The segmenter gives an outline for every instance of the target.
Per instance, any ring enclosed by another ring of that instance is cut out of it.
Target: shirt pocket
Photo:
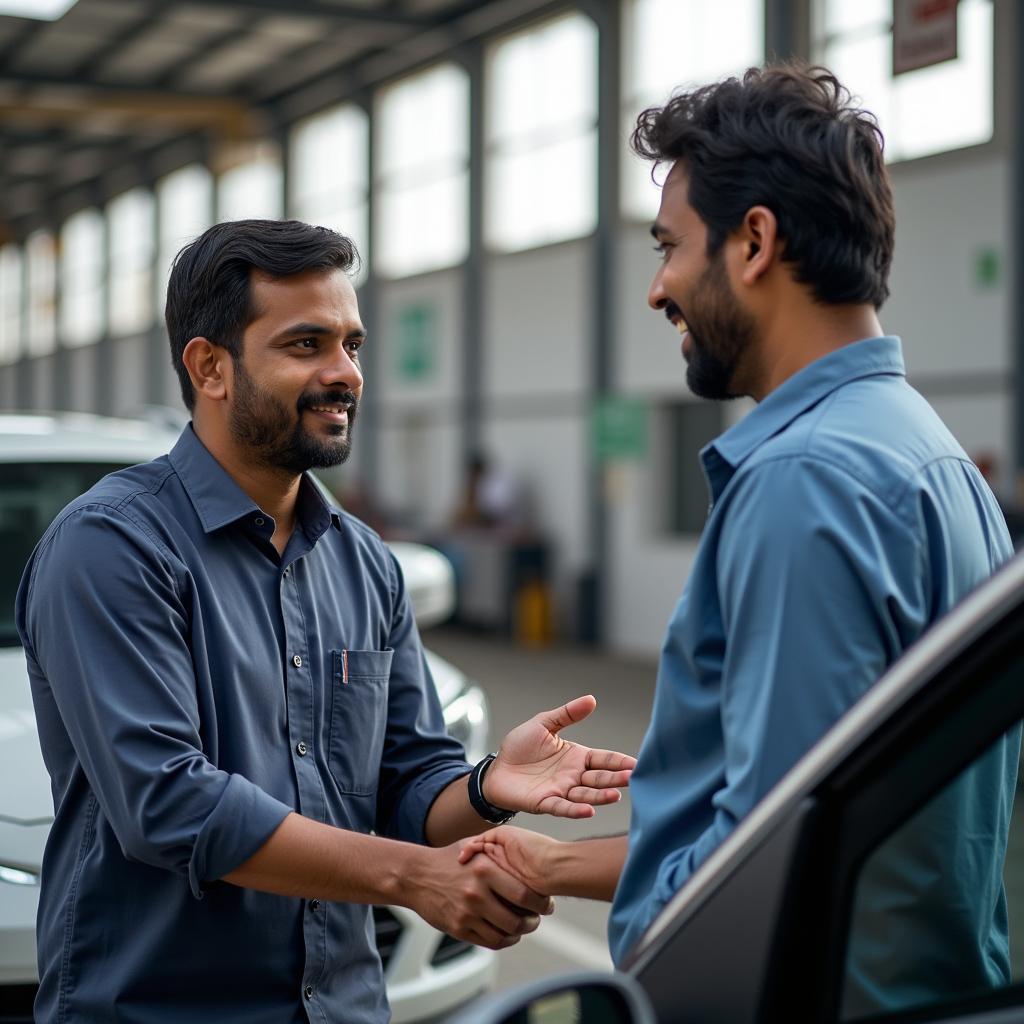
[[[331,717],[328,761],[331,774],[342,792],[355,795],[371,795],[376,792],[387,722],[389,678],[394,649],[381,651],[331,650]]]

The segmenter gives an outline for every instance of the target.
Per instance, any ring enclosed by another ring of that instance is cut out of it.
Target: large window
[[[110,333],[115,336],[138,334],[148,330],[152,326],[154,317],[153,289],[154,233],[154,199],[151,192],[143,188],[135,188],[116,197],[107,207],[109,242],[109,284],[110,294],[109,321]]]
[[[85,345],[97,341],[103,332],[105,291],[104,226],[102,214],[95,207],[73,214],[64,224],[61,235],[60,270],[61,294],[59,333],[62,344],[69,346]]]
[[[28,351],[30,355],[44,355],[53,351],[55,344],[56,259],[54,236],[49,231],[39,230],[29,236],[26,243],[27,279],[28,301],[27,308],[28,320],[27,327]]]
[[[159,228],[158,276],[158,296],[162,302],[171,265],[179,250],[210,226],[212,220],[213,180],[209,170],[197,163],[183,167],[158,182],[157,193]]]
[[[11,243],[0,247],[0,363],[11,363],[19,357],[21,348],[23,269],[22,251],[16,244]]]
[[[764,0],[628,0],[624,11],[623,100],[624,138],[631,132],[641,109],[664,104],[676,88],[705,84],[732,75],[740,75],[746,68],[764,62]],[[627,151],[622,176],[622,201],[625,215],[649,221],[656,213],[661,190],[652,182],[650,165]]]
[[[277,219],[283,215],[282,173],[278,149],[267,142],[255,147],[242,161],[223,173],[217,182],[218,208],[218,220],[222,222],[248,218]]]
[[[368,120],[364,111],[355,105],[345,104],[309,118],[296,126],[291,141],[289,188],[290,213],[298,219],[331,228],[352,239],[360,253],[364,273],[368,258]]]
[[[468,253],[468,78],[463,70],[448,62],[405,79],[381,91],[375,113],[378,149],[377,195],[374,230],[374,266],[384,276],[400,277],[459,264]]]
[[[886,157],[890,161],[919,157],[988,141],[993,134],[993,5],[991,0],[958,0],[958,58],[897,76],[892,75],[892,0],[860,0],[855,4],[840,0],[817,0],[815,33],[817,55],[878,119],[886,140]]]
[[[593,22],[580,14],[571,14],[507,38],[494,45],[488,56],[486,137],[487,171],[485,234],[490,248],[512,251],[585,235],[596,227],[597,111],[597,29]]]

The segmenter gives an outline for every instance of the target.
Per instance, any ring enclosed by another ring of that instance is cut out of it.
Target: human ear
[[[182,361],[189,375],[194,390],[197,394],[214,401],[223,401],[227,396],[227,373],[226,364],[230,357],[225,349],[202,337],[194,337],[186,345],[182,355]]]
[[[768,271],[780,253],[778,246],[777,221],[774,213],[766,206],[753,206],[745,214],[739,233],[741,257],[740,277],[745,285],[752,285]]]

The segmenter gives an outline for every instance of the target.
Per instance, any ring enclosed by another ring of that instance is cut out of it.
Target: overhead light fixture
[[[52,21],[60,19],[78,0],[0,0],[0,16],[12,16]]]

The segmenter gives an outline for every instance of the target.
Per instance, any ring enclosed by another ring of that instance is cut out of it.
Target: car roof
[[[134,463],[148,460],[170,451],[187,419],[173,410],[155,410],[140,418],[114,418],[81,413],[58,412],[50,413],[0,413],[0,463],[35,461],[57,462],[61,461]],[[175,417],[181,421],[175,426]]]

